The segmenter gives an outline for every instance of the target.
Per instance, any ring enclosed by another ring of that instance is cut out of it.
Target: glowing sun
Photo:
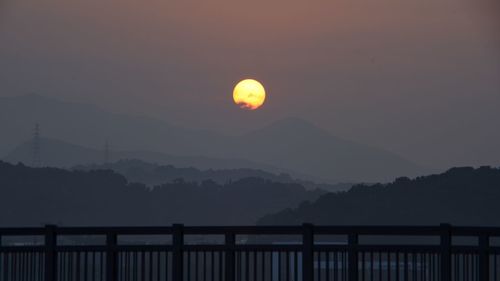
[[[235,87],[233,91],[233,100],[240,108],[249,110],[253,110],[257,109],[262,106],[265,101],[266,97],[266,93],[264,88],[262,84],[256,80],[250,79],[246,79],[239,82]]]

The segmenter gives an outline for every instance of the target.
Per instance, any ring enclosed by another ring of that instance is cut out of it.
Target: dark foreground
[[[50,226],[35,228],[0,228],[0,281],[56,280],[60,281],[75,280],[83,281],[92,280],[166,280],[251,281],[348,280],[439,280],[444,281],[459,280],[499,280],[499,246],[500,228],[478,227],[456,227],[445,224],[438,226],[316,226],[306,224],[299,226],[198,227],[175,225],[168,227],[63,227]]]

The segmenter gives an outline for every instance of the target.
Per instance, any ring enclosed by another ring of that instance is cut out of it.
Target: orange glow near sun
[[[253,110],[257,109],[262,106],[265,101],[266,97],[266,93],[263,85],[259,82],[253,79],[246,79],[239,82],[235,87],[233,93],[233,100],[240,108],[249,110]]]

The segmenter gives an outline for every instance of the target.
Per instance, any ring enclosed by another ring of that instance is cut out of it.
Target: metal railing
[[[500,228],[480,227],[455,227],[445,224],[438,226],[316,226],[309,224],[298,226],[196,227],[176,224],[170,227],[58,227],[51,225],[38,228],[0,228],[0,281],[71,281],[136,281],[186,281],[309,281],[336,280],[357,281],[408,280],[415,281],[426,280],[455,281],[478,280],[498,280],[500,248],[491,243],[500,236]]]

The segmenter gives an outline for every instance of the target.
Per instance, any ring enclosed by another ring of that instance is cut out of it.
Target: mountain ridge
[[[432,225],[445,222],[457,225],[483,225],[500,226],[500,220],[497,215],[500,211],[500,168],[485,166],[479,168],[467,167],[460,167],[452,168],[443,173],[413,178],[401,177],[388,184],[358,185],[353,186],[349,191],[325,194],[313,202],[300,204],[298,208],[289,208],[276,213],[267,215],[259,220],[259,224],[281,224],[286,225],[307,222],[328,225]]]
[[[218,184],[224,184],[246,178],[258,178],[269,181],[281,183],[298,184],[302,185],[308,190],[320,189],[330,192],[336,192],[349,189],[354,184],[350,183],[340,183],[334,184],[320,183],[293,177],[287,173],[274,173],[258,169],[247,168],[217,169],[199,169],[192,167],[185,167],[181,168],[170,165],[161,165],[147,162],[135,159],[126,159],[109,163],[97,165],[80,165],[73,168],[73,170],[81,170],[85,171],[109,169],[114,171],[126,177],[129,182],[135,182],[142,183],[150,187],[161,184],[173,182],[180,180],[191,182],[201,183],[205,181],[213,181]]]
[[[7,136],[0,144],[0,151],[4,154],[29,137],[30,128],[36,123],[40,123],[42,127],[42,135],[87,147],[100,147],[107,139],[119,150],[141,150],[186,156],[200,156],[216,158],[231,158],[244,159],[300,173],[331,182],[371,182],[386,181],[399,176],[413,176],[427,173],[428,169],[417,165],[391,152],[339,138],[302,119],[292,118],[277,121],[263,127],[241,135],[231,136],[208,130],[194,130],[176,126],[160,120],[150,118],[111,113],[98,107],[79,103],[68,103],[37,95],[31,96],[4,98],[0,104],[0,124],[6,128]]]
[[[199,156],[182,156],[150,151],[116,151],[111,148],[110,153],[110,157],[117,160],[136,159],[165,165],[169,164],[183,168],[187,168],[191,167],[203,169],[222,169],[234,167],[247,168],[256,168],[279,173],[293,172],[277,168],[272,166],[243,159],[218,158],[214,158]],[[70,168],[80,165],[96,165],[104,162],[105,155],[104,146],[101,150],[78,145],[60,140],[45,138],[40,138],[42,165],[45,166],[61,168]],[[19,162],[30,165],[32,161],[32,156],[33,141],[25,141],[20,145],[3,157],[3,160],[15,164]]]
[[[166,183],[149,188],[142,184],[130,182],[123,176],[111,170],[94,170],[88,171],[53,168],[33,168],[21,164],[13,165],[0,161],[0,226],[36,226],[49,223],[63,225],[86,226],[90,225],[101,226],[155,226],[168,225],[181,221],[186,224],[197,225],[227,225],[254,224],[258,218],[270,212],[276,211],[288,206],[294,206],[304,200],[313,200],[326,192],[320,190],[307,190],[297,183],[279,183],[257,178],[246,178],[223,184],[208,180],[201,183],[193,183],[180,180],[170,183]]]

